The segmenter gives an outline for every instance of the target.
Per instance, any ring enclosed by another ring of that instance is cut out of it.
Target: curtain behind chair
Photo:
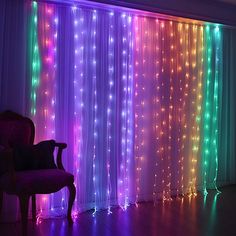
[[[171,193],[194,192],[196,187],[202,189],[204,176],[207,172],[207,187],[209,187],[216,174],[215,159],[212,155],[210,163],[201,174],[202,157],[197,139],[199,132],[194,133],[184,125],[189,119],[194,131],[200,128],[201,124],[197,125],[190,113],[197,96],[196,90],[185,98],[185,93],[196,87],[198,82],[206,83],[205,77],[201,77],[201,59],[211,53],[205,55],[201,50],[203,32],[200,24],[195,28],[190,24],[163,19],[159,20],[152,16],[135,15],[128,10],[112,10],[108,7],[102,9],[91,6],[75,7],[67,5],[39,3],[34,5],[1,0],[0,29],[0,110],[11,109],[31,117],[36,124],[36,142],[46,139],[55,138],[68,144],[63,161],[67,170],[74,174],[77,193],[74,209],[80,211],[88,209],[109,208],[113,205],[119,205],[126,210],[127,204],[145,200],[156,200],[160,198],[168,199]],[[236,182],[235,171],[235,94],[233,90],[235,83],[235,31],[231,29],[224,29],[221,34],[223,41],[223,55],[220,59],[222,68],[222,104],[219,111],[220,129],[217,184],[231,184]],[[50,196],[38,196],[38,210],[42,210],[42,216],[52,216],[65,213],[67,198],[67,191],[63,190]],[[210,26],[208,46],[214,51],[210,58],[215,60],[216,43],[214,33],[217,27]],[[8,197],[5,205],[18,209]],[[175,103],[178,99],[183,99],[186,103]],[[216,66],[209,63],[208,67],[213,70]],[[15,216],[12,210],[7,216]],[[191,169],[195,169],[196,175],[191,173]],[[190,55],[192,49],[198,51]],[[175,100],[168,99],[173,95]],[[193,133],[194,141],[190,141]],[[184,85],[183,90],[178,91]]]
[[[22,1],[4,0],[0,2],[0,70],[1,70],[0,77],[0,110],[9,109],[22,113],[27,113],[27,106],[28,102],[27,95],[28,84],[26,76],[26,54],[27,32],[27,14],[26,7]]]
[[[27,107],[29,104],[29,100],[27,97],[28,84],[26,74],[26,60],[27,24],[27,14],[26,7],[23,3],[23,1],[4,0],[0,2],[0,111],[3,111],[7,109],[15,111],[23,114],[27,114]],[[0,218],[4,221],[14,221],[19,218],[19,209],[16,196],[4,195],[4,199],[3,210]]]

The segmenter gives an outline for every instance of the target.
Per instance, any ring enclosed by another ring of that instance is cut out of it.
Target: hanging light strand
[[[190,135],[191,140],[190,142],[192,147],[189,151],[190,160],[189,164],[190,168],[189,185],[189,191],[188,189],[189,195],[190,197],[196,195],[196,189],[195,184],[196,172],[195,168],[197,159],[197,153],[198,149],[197,140],[197,132],[196,115],[197,109],[196,111],[197,91],[197,79],[196,71],[197,42],[197,27],[196,25],[192,25],[190,31],[191,29],[191,40],[192,38],[191,47],[191,55],[190,53],[191,67],[190,69],[191,73],[191,79],[190,84],[191,88],[190,93],[191,91],[191,101],[190,108],[191,112],[190,121],[191,126]]]
[[[93,10],[92,12],[92,16],[91,37],[92,41],[91,50],[92,60],[91,64],[92,70],[93,98],[93,102],[94,106],[93,113],[94,118],[93,125],[93,132],[94,130],[93,137],[93,177],[94,197],[94,210],[93,215],[94,217],[98,207],[97,203],[98,199],[98,186],[97,165],[97,151],[98,131],[97,129],[98,125],[98,118],[97,114],[98,112],[97,91],[97,80],[96,71],[97,67],[96,56],[96,45],[97,31],[96,33],[97,19],[98,15],[97,14],[97,10]]]
[[[174,106],[173,106],[174,86],[173,80],[174,74],[174,47],[175,49],[174,43],[174,39],[173,22],[169,20],[168,25],[170,35],[168,35],[170,43],[169,54],[169,74],[169,97],[168,114],[167,123],[168,121],[168,139],[167,144],[168,142],[168,147],[167,154],[168,152],[167,163],[167,193],[166,200],[171,200],[171,179],[172,173],[171,175],[172,149],[172,137],[173,117],[173,112]]]
[[[160,131],[161,133],[160,124],[160,79],[159,75],[160,71],[160,54],[160,49],[159,34],[160,30],[159,28],[160,26],[158,18],[155,21],[155,35],[154,39],[155,51],[155,57],[154,55],[155,61],[155,72],[154,70],[155,75],[154,79],[155,95],[153,99],[154,108],[153,117],[154,125],[153,123],[155,142],[155,150],[156,148],[155,155],[155,168],[154,175],[153,194],[153,198],[154,204],[156,204],[158,199],[158,172],[159,168],[160,148],[161,144],[160,139]]]
[[[214,181],[213,179],[215,189],[219,192],[216,181],[217,181],[218,169],[218,139],[219,123],[218,119],[219,115],[219,99],[220,85],[219,87],[220,79],[220,71],[222,71],[220,67],[220,58],[222,58],[221,54],[220,54],[222,50],[221,45],[222,45],[221,40],[221,32],[219,26],[215,26],[214,31],[214,38],[216,46],[215,53],[215,72],[214,89],[213,98],[214,102],[213,111],[213,127],[214,125],[213,132],[213,156],[215,159],[215,172]]]
[[[140,35],[140,30],[139,19],[136,15],[134,20],[135,40],[135,61],[134,68],[135,66],[134,85],[134,94],[135,114],[134,120],[135,132],[134,138],[135,144],[134,152],[135,156],[135,168],[136,188],[135,186],[136,197],[135,201],[137,206],[139,196],[140,186],[139,166],[139,147],[140,149],[139,140],[139,135],[138,133],[140,129],[139,126],[139,112],[138,114],[139,108],[139,95],[140,97],[139,90],[139,58],[141,57],[140,52],[140,42],[141,44]]]
[[[111,115],[112,109],[113,99],[114,75],[114,12],[112,11],[108,13],[109,15],[109,39],[108,43],[109,47],[108,52],[108,59],[109,57],[108,64],[108,73],[109,77],[108,82],[108,87],[109,89],[107,101],[108,101],[107,116],[107,202],[108,214],[111,214],[111,174],[110,170],[111,166],[111,147],[112,135],[111,128],[112,122],[111,124],[112,113]]]
[[[38,7],[37,2],[33,1],[32,4],[32,8],[31,25],[31,29],[30,27],[31,33],[31,41],[30,48],[31,46],[30,51],[32,51],[32,61],[31,68],[32,72],[31,85],[31,116],[35,116],[36,114],[37,89],[39,85],[40,76],[41,64],[39,51],[38,38],[38,19],[37,15]]]

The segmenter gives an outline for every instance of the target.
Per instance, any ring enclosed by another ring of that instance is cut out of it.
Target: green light
[[[33,1],[32,4],[32,12],[30,25],[29,32],[29,44],[28,42],[29,48],[29,60],[31,64],[31,97],[30,95],[31,101],[31,114],[33,117],[36,113],[36,108],[37,96],[36,94],[37,88],[39,84],[39,80],[41,65],[38,42],[37,26],[38,22],[37,15],[37,2]]]
[[[215,29],[215,33],[219,33],[219,26],[216,26]]]
[[[210,114],[208,113],[206,113],[205,116],[206,119],[209,119],[210,118]]]
[[[37,8],[37,2],[35,1],[33,1],[33,8]]]
[[[222,59],[222,57],[220,54],[220,49],[222,46],[221,36],[221,32],[219,26],[215,26],[215,40],[216,48],[214,64],[216,72],[215,75],[214,82],[215,80],[214,87],[214,97],[213,116],[213,122],[214,128],[212,129],[216,132],[213,132],[212,137],[213,142],[212,143],[213,148],[215,156],[214,155],[215,167],[215,171],[214,184],[217,191],[220,192],[217,187],[216,180],[217,182],[218,168],[218,131],[219,127],[218,120],[219,115],[218,108],[219,101],[218,97],[222,95],[223,94],[220,94],[221,89],[219,89],[219,87],[221,88],[222,86],[222,78],[220,73],[218,72],[221,71],[222,73],[222,69],[220,67],[222,63],[221,63],[220,59]]]
[[[205,36],[205,58],[208,58],[205,62],[205,69],[204,88],[202,116],[203,140],[205,141],[202,143],[203,173],[202,171],[204,184],[203,189],[206,194],[207,183],[213,181],[217,190],[216,186],[218,167],[218,128],[219,130],[218,117],[219,97],[221,90],[222,84],[220,76],[222,70],[220,68],[222,57],[220,54],[220,48],[222,43],[220,39],[221,32],[219,26],[213,27],[207,25],[204,32]],[[212,172],[212,168],[215,169],[215,175],[212,180],[208,179],[212,176],[208,173]]]
[[[210,149],[209,145],[210,135],[210,124],[211,126],[210,119],[211,108],[212,106],[210,96],[210,90],[211,70],[211,56],[212,58],[211,52],[212,54],[211,45],[212,47],[211,36],[210,27],[207,25],[205,28],[205,44],[206,46],[205,55],[207,59],[205,67],[205,71],[207,72],[205,75],[204,86],[204,90],[203,111],[202,115],[203,119],[203,137],[204,141],[203,146],[203,154],[202,152],[204,166],[203,164],[203,172],[204,184],[203,189],[204,187],[204,193],[207,193],[206,186],[207,188],[206,183],[208,168],[208,164],[210,156]]]
[[[201,119],[200,116],[197,116],[196,118],[196,122],[198,122],[199,123]]]

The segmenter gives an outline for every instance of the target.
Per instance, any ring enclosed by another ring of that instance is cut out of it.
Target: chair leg
[[[69,191],[69,196],[68,205],[67,218],[69,223],[73,223],[72,217],[71,214],[72,208],[75,198],[76,193],[76,189],[74,185],[75,184],[70,184],[72,185],[67,186]]]
[[[36,196],[34,193],[31,198],[32,202],[32,219],[35,223],[36,219]]]
[[[28,217],[28,213],[29,199],[30,196],[28,195],[21,195],[17,196],[19,197],[21,213],[22,229],[22,236],[26,236],[27,234]]]

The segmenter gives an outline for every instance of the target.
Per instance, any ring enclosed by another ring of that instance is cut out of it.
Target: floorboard
[[[58,236],[71,235],[76,236],[80,235],[87,236],[127,236],[131,235],[138,236],[161,235],[166,236],[215,236],[236,236],[236,184],[222,188],[222,194],[216,194],[216,191],[211,190],[205,199],[200,193],[194,198],[185,197],[181,199],[174,199],[169,202],[158,202],[156,206],[149,202],[140,203],[137,207],[133,205],[129,207],[124,211],[119,208],[112,208],[112,214],[108,215],[106,211],[100,211],[96,213],[95,217],[92,216],[92,211],[81,213],[75,221],[72,227],[68,225],[66,220],[61,218],[57,219],[49,219],[43,220],[39,225],[35,225],[32,221],[29,221],[28,231],[29,235],[40,236]],[[0,224],[0,236],[9,236],[20,235],[20,222]]]

